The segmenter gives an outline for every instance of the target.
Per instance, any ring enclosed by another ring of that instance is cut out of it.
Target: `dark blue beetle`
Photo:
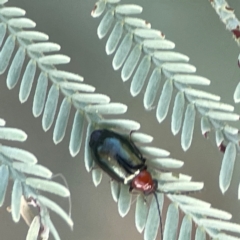
[[[89,144],[93,158],[97,165],[104,171],[113,179],[124,184],[129,185],[129,191],[136,190],[141,192],[145,195],[153,194],[157,202],[158,210],[160,221],[161,239],[163,239],[162,230],[162,225],[160,209],[158,201],[156,192],[162,192],[157,189],[158,187],[157,180],[153,179],[151,173],[147,170],[146,159],[142,155],[140,151],[132,141],[128,138],[118,133],[105,129],[94,130],[91,134]],[[188,194],[191,192],[186,192],[163,192],[170,194]]]
[[[141,153],[134,143],[130,139],[123,136],[115,132],[105,129],[94,130],[91,134],[89,144],[91,151],[92,156],[97,165],[104,171],[113,179],[124,184],[129,185],[129,191],[136,190],[141,192],[145,195],[153,194],[155,198],[157,203],[160,220],[161,239],[163,239],[162,232],[162,225],[160,209],[156,193],[157,189],[157,180],[154,180],[151,175],[147,170],[146,160]]]
[[[106,129],[94,130],[91,135],[89,144],[94,160],[100,168],[104,171],[113,179],[119,182],[130,185],[130,191],[135,190],[142,191],[146,195],[150,194],[155,192],[157,188],[157,181],[152,179],[151,174],[147,170],[147,166],[145,163],[146,159],[142,155],[138,148],[134,144],[132,141],[117,133]]]

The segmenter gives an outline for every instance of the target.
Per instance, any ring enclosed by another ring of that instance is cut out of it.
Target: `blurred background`
[[[8,6],[16,6],[27,10],[26,16],[37,23],[36,30],[44,32],[50,36],[49,41],[61,44],[61,53],[71,57],[71,63],[60,68],[84,76],[85,82],[96,87],[96,92],[108,95],[113,102],[121,102],[128,105],[128,112],[121,117],[135,120],[141,123],[141,131],[154,136],[153,146],[159,147],[171,151],[171,157],[185,161],[184,167],[179,172],[193,176],[193,181],[205,181],[205,187],[203,191],[192,196],[211,202],[213,207],[228,211],[233,214],[233,221],[240,224],[240,204],[237,198],[237,192],[239,181],[239,161],[236,161],[232,184],[223,197],[217,183],[223,155],[218,150],[215,145],[213,133],[208,141],[202,137],[200,129],[200,119],[199,114],[196,121],[192,146],[187,152],[183,152],[180,145],[180,135],[173,136],[170,129],[172,106],[166,120],[159,126],[155,116],[155,111],[146,112],[143,107],[143,92],[135,98],[131,98],[129,90],[130,82],[122,83],[120,76],[120,71],[116,72],[111,68],[112,56],[105,55],[105,48],[106,38],[99,40],[96,32],[100,19],[93,19],[90,14],[95,4],[94,0],[85,1],[81,0],[45,0],[41,1],[33,0],[9,0]],[[13,90],[9,91],[6,86],[6,74],[1,76],[0,89],[0,117],[5,119],[8,127],[14,127],[22,129],[29,135],[26,142],[11,145],[26,149],[37,156],[39,163],[47,167],[55,173],[61,173],[66,176],[72,196],[73,219],[75,224],[73,233],[66,225],[64,221],[54,213],[50,214],[62,239],[74,240],[139,239],[144,239],[136,230],[134,220],[135,203],[133,205],[129,214],[123,219],[119,216],[116,203],[112,199],[110,191],[110,180],[108,176],[104,177],[99,187],[95,188],[92,182],[91,174],[87,173],[84,166],[84,152],[82,147],[81,152],[74,159],[70,156],[68,148],[70,131],[73,119],[74,110],[72,111],[66,136],[62,142],[56,146],[52,141],[53,127],[46,134],[41,128],[41,118],[35,119],[32,114],[33,93],[35,92],[36,80],[29,100],[24,105],[18,101],[19,83]],[[121,3],[132,3],[142,5],[143,13],[139,16],[152,24],[152,28],[161,30],[169,40],[176,43],[176,51],[190,56],[190,63],[197,67],[197,74],[211,79],[211,85],[202,89],[221,96],[221,101],[233,105],[233,93],[240,79],[240,72],[237,66],[237,59],[239,50],[230,33],[226,30],[208,1],[184,0],[140,0],[124,1]],[[12,183],[10,183],[5,204],[0,210],[0,225],[1,239],[11,240],[18,239],[25,239],[28,228],[23,220],[16,224],[12,222],[11,215],[6,211],[6,207],[10,205],[10,198]],[[235,13],[240,19],[240,2],[236,0],[229,0],[229,4],[235,9]],[[64,209],[68,210],[68,201],[51,195],[51,199],[56,200]],[[239,113],[240,107],[235,105],[235,112]]]

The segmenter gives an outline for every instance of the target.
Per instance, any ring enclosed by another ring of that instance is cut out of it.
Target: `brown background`
[[[27,11],[26,17],[33,20],[38,24],[36,30],[46,32],[50,37],[50,41],[58,43],[62,46],[61,53],[71,56],[71,63],[61,68],[84,76],[85,82],[96,87],[96,92],[108,94],[114,102],[123,102],[129,106],[128,113],[122,117],[136,120],[140,122],[142,131],[154,136],[153,145],[169,150],[174,158],[184,160],[185,164],[180,172],[191,175],[195,181],[205,181],[205,190],[195,196],[211,203],[214,207],[226,210],[232,213],[234,221],[240,223],[239,204],[237,197],[237,191],[239,179],[239,164],[237,160],[231,186],[225,196],[221,195],[218,185],[218,177],[222,159],[222,155],[216,148],[213,135],[211,140],[206,140],[201,136],[199,115],[197,118],[192,147],[185,154],[180,148],[180,136],[173,137],[170,130],[170,115],[160,126],[156,121],[155,112],[146,112],[142,106],[143,93],[133,99],[129,93],[129,83],[123,84],[120,78],[120,72],[115,72],[111,66],[112,57],[107,57],[104,51],[106,39],[100,41],[97,37],[96,31],[99,20],[91,18],[90,13],[94,5],[94,1],[72,0],[45,0],[41,1],[33,0],[10,0],[9,6],[19,6]],[[19,83],[12,92],[7,89],[5,81],[6,73],[1,77],[0,88],[0,116],[7,121],[7,126],[16,127],[22,129],[28,133],[28,140],[23,144],[14,145],[28,150],[35,154],[41,164],[49,168],[55,173],[61,172],[66,176],[72,193],[73,219],[75,223],[74,232],[70,231],[63,221],[53,213],[52,217],[62,239],[76,240],[135,239],[143,239],[134,226],[134,206],[131,211],[123,220],[117,212],[117,206],[113,201],[110,193],[109,178],[105,177],[97,190],[93,185],[90,174],[86,172],[83,160],[83,151],[74,158],[70,157],[68,147],[70,127],[63,142],[56,146],[52,141],[52,129],[45,134],[41,127],[41,118],[35,119],[31,113],[33,96],[25,104],[21,105],[18,99]],[[167,38],[176,43],[176,51],[184,53],[190,57],[190,63],[197,67],[197,74],[207,77],[212,81],[210,86],[205,88],[208,91],[220,95],[223,102],[233,104],[233,93],[240,77],[237,61],[239,50],[231,35],[220,21],[208,1],[186,0],[144,0],[138,1],[132,0],[132,3],[143,5],[143,13],[141,17],[152,23],[152,28],[159,29],[164,32]],[[22,220],[17,224],[13,223],[10,214],[6,213],[6,208],[10,203],[10,184],[8,194],[4,207],[0,208],[0,239],[10,240],[19,239],[25,239],[27,228]],[[240,2],[236,0],[229,0],[230,5],[236,9],[236,13],[240,18]],[[62,206],[67,210],[67,201],[52,197]],[[68,126],[72,124],[73,111]],[[235,106],[236,112],[239,112],[239,106]],[[121,3],[131,3],[126,0]]]

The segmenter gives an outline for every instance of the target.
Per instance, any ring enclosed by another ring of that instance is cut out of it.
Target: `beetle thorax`
[[[139,174],[134,177],[131,183],[131,188],[137,190],[141,191],[145,194],[147,195],[152,193],[155,192],[155,191],[157,187],[156,183],[152,178],[151,174],[146,170],[142,170]]]

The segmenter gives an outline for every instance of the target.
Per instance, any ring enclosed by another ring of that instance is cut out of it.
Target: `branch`
[[[190,148],[192,141],[195,123],[196,113],[200,114],[201,118],[201,129],[203,135],[206,139],[210,131],[214,131],[216,138],[216,145],[224,154],[222,165],[219,176],[219,184],[222,194],[226,192],[230,185],[237,152],[239,151],[239,130],[229,125],[228,121],[239,121],[239,115],[234,113],[233,114],[234,106],[219,102],[220,96],[196,89],[190,85],[209,85],[211,81],[204,77],[192,74],[197,70],[194,66],[187,63],[190,59],[185,55],[172,51],[176,45],[172,42],[165,39],[165,35],[160,31],[151,28],[151,24],[144,20],[129,16],[138,14],[142,12],[142,6],[127,4],[119,5],[120,0],[100,0],[96,3],[92,13],[92,17],[98,17],[106,11],[98,27],[97,32],[99,39],[105,37],[112,28],[106,44],[106,54],[112,54],[115,52],[112,63],[114,70],[119,70],[122,66],[121,75],[123,81],[127,81],[132,75],[132,80],[130,90],[132,97],[138,95],[143,88],[145,82],[149,76],[149,80],[144,95],[144,106],[147,111],[152,109],[159,93],[161,81],[165,80],[157,106],[156,113],[156,118],[160,124],[167,116],[174,88],[178,91],[175,98],[172,115],[171,129],[174,136],[178,134],[182,126],[181,141],[181,146],[185,152]],[[225,167],[229,164],[228,168]]]
[[[238,45],[239,47],[240,45],[240,22],[234,13],[234,9],[233,8],[229,6],[228,2],[225,0],[220,0],[222,1],[216,0],[209,0],[214,9],[218,15],[220,19],[223,23],[225,25],[226,29],[232,33],[235,40]],[[239,65],[240,63],[240,62],[238,63]]]
[[[218,15],[220,19],[224,24],[226,27],[226,29],[230,31],[233,35],[233,36],[239,47],[240,45],[240,22],[239,20],[234,13],[234,9],[230,7],[227,1],[225,0],[220,1],[218,0],[210,0],[210,2]],[[236,88],[234,94],[234,99],[235,103],[239,103],[240,101],[240,83],[239,83]],[[239,53],[238,60],[238,65],[240,68],[240,55]]]
[[[57,231],[51,220],[48,209],[53,211],[62,217],[71,228],[73,227],[73,222],[70,217],[61,207],[51,200],[43,196],[39,191],[45,191],[64,197],[69,197],[70,193],[68,189],[57,183],[52,181],[52,172],[44,166],[38,165],[36,157],[32,154],[22,149],[1,145],[0,146],[0,175],[1,179],[0,190],[0,206],[2,206],[4,202],[9,179],[12,179],[14,183],[11,198],[11,207],[9,208],[14,222],[19,222],[21,215],[29,227],[26,239],[29,240],[37,240],[39,236],[43,239],[48,239],[50,231],[52,233],[55,239],[60,239]],[[26,140],[27,136],[22,130],[4,127],[5,123],[4,119],[0,119],[0,139],[4,140],[17,141],[21,142]],[[34,217],[29,206],[35,206],[38,210],[38,215]],[[24,174],[37,176],[35,177],[25,177],[27,176]]]
[[[16,42],[20,45],[10,66],[7,78],[7,85],[11,90],[19,79],[20,73],[24,71],[21,83],[19,97],[22,103],[28,99],[37,66],[41,72],[38,81],[34,97],[33,110],[34,116],[40,116],[43,111],[42,125],[45,132],[51,127],[57,111],[57,105],[60,92],[65,96],[60,108],[54,128],[53,140],[57,145],[64,137],[72,104],[76,110],[72,127],[69,147],[70,153],[73,157],[79,152],[83,136],[83,125],[85,117],[89,123],[85,143],[85,166],[87,170],[92,172],[93,183],[97,186],[102,180],[102,170],[94,167],[94,163],[88,146],[90,133],[96,128],[107,128],[127,134],[132,131],[140,129],[140,124],[134,121],[126,119],[104,119],[103,115],[126,113],[127,107],[120,103],[111,103],[108,96],[101,94],[94,93],[95,87],[80,83],[83,79],[79,75],[58,70],[55,65],[69,62],[70,58],[63,55],[53,55],[43,56],[44,52],[58,51],[61,47],[54,43],[36,43],[32,41],[47,41],[48,35],[34,31],[26,31],[22,28],[32,28],[36,25],[30,20],[22,17],[26,12],[18,8],[9,8],[2,5],[0,18],[2,22],[0,26],[2,30],[2,38],[4,38],[7,28],[9,34],[1,50],[0,57],[0,69],[4,72],[9,64]],[[203,221],[214,216],[217,211],[218,219],[231,219],[231,214],[211,209],[209,204],[193,198],[174,194],[169,197],[175,209],[169,213],[166,221],[164,235],[165,239],[169,239],[169,221],[178,210],[178,205],[186,216],[179,234],[185,236],[182,232],[186,229],[187,221],[191,224],[191,219],[199,226],[198,234],[218,237],[223,234],[225,230],[230,231],[236,224],[228,223],[229,228],[224,227],[218,222],[213,226]],[[155,165],[167,168],[179,168],[183,165],[181,161],[169,158],[170,153],[163,149],[146,146],[140,148],[141,152],[148,157],[148,167],[153,177],[159,181],[159,189],[166,195],[169,189],[179,192],[185,189],[192,191],[203,188],[203,183],[192,182],[191,177],[181,174],[177,175],[171,172],[163,173]],[[145,239],[155,240],[159,226],[159,220],[156,209],[157,204],[153,199],[149,208],[145,203],[143,196],[139,194],[137,202],[135,223],[139,231],[145,230]],[[128,186],[113,181],[111,187],[114,200],[118,202],[118,208],[121,216],[125,216],[129,211],[131,204],[131,195],[128,190]],[[41,186],[41,190],[51,189],[52,194],[56,192],[51,184],[45,181],[28,178],[26,182],[27,186],[32,187]],[[137,143],[150,143],[153,137],[138,132],[133,135],[133,140]],[[58,208],[42,196],[38,196],[38,201],[31,202],[39,207],[39,203],[43,203],[49,208],[53,210]],[[44,224],[48,226],[55,239],[60,239],[48,217],[44,217]],[[26,69],[22,70],[23,63],[26,55],[30,58]],[[195,81],[208,84],[209,81],[200,77],[190,81]],[[53,83],[46,100],[48,80]],[[161,205],[163,205],[163,193],[158,193]],[[39,221],[37,217],[33,222],[33,229],[37,225]],[[42,211],[41,217],[45,215],[46,208],[41,207]],[[226,108],[232,110],[231,106],[222,105]],[[207,97],[216,98],[214,94]],[[153,30],[152,34],[160,33]],[[188,65],[181,65],[188,69]],[[206,93],[196,92],[201,95]],[[136,21],[130,18],[130,22]],[[197,206],[203,206],[200,210]],[[110,2],[117,2],[116,0]]]

